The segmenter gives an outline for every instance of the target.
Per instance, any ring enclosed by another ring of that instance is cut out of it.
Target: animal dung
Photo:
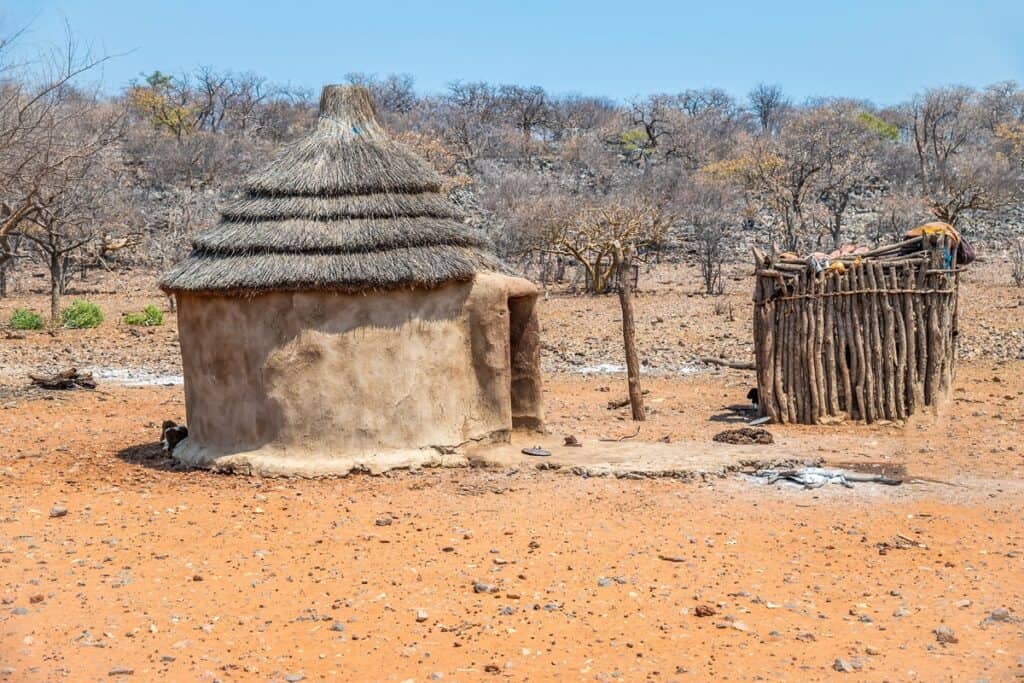
[[[713,437],[713,441],[723,443],[738,445],[752,445],[756,444],[767,445],[774,443],[774,439],[771,433],[762,428],[750,427],[744,427],[720,432]]]

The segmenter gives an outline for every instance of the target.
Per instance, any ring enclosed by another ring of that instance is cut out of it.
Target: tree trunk
[[[49,264],[51,289],[50,304],[50,309],[51,326],[56,328],[59,319],[60,311],[60,301],[63,285],[63,261],[61,256],[58,252],[54,251],[50,253]]]
[[[833,216],[831,230],[832,234],[833,248],[837,250],[842,246],[842,237],[843,229],[841,215],[834,214]]]
[[[635,329],[632,296],[632,284],[629,272],[635,252],[632,246],[626,248],[625,253],[621,245],[616,243],[614,255],[618,278],[618,294],[621,310],[629,396],[633,420],[643,422],[646,418],[639,376],[640,372],[635,340]]]

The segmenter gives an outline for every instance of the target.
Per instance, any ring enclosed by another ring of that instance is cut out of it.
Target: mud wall
[[[185,382],[186,407],[192,451],[201,447],[204,459],[268,449],[278,458],[326,458],[370,455],[391,450],[458,445],[473,439],[504,439],[513,425],[512,370],[508,297],[536,297],[532,284],[516,278],[484,274],[471,283],[460,283],[429,291],[413,290],[355,295],[310,292],[266,294],[248,298],[179,294],[179,327]],[[517,412],[533,412],[540,422],[539,375],[536,394],[525,408],[517,401]]]

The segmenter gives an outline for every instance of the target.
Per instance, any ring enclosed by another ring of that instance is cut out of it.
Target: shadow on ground
[[[117,452],[116,457],[124,462],[160,471],[185,471],[193,469],[175,460],[168,454],[164,452],[160,442],[152,442],[128,447]]]
[[[749,404],[734,404],[723,408],[723,411],[712,415],[708,420],[715,422],[734,424],[745,424],[756,416],[756,411],[751,408]]]

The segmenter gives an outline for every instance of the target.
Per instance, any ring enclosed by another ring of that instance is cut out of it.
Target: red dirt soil
[[[813,449],[830,463],[877,463],[906,469],[907,483],[898,488],[866,484],[806,491],[733,477],[692,484],[671,480],[588,479],[557,471],[452,469],[315,481],[258,479],[175,469],[156,444],[160,421],[185,417],[181,386],[130,388],[104,383],[97,392],[26,392],[21,369],[7,375],[0,413],[0,681],[219,681],[734,680],[1017,680],[1024,672],[1024,445],[1024,362],[980,354],[960,367],[955,392],[942,414],[917,416],[907,425],[771,426],[775,452]],[[750,373],[717,371],[646,379],[651,417],[635,440],[710,440],[715,433],[740,423]],[[633,434],[627,409],[607,409],[607,401],[625,395],[622,377],[557,374],[547,377],[546,397],[552,433],[587,440]],[[96,353],[129,354],[116,339],[173,366],[173,316],[150,352],[113,320],[102,343],[99,332],[30,333],[4,352],[42,366]],[[1016,334],[1022,323],[1006,317],[1014,295],[1002,291],[969,328],[978,338],[986,328]],[[546,324],[570,347],[582,338],[571,300],[545,301]],[[743,297],[736,294],[737,320],[727,325],[713,315],[709,299],[693,298],[694,320],[744,335]],[[615,320],[613,298],[586,300],[599,319]],[[957,643],[939,643],[938,627],[952,628]],[[637,311],[653,317],[642,296]]]

